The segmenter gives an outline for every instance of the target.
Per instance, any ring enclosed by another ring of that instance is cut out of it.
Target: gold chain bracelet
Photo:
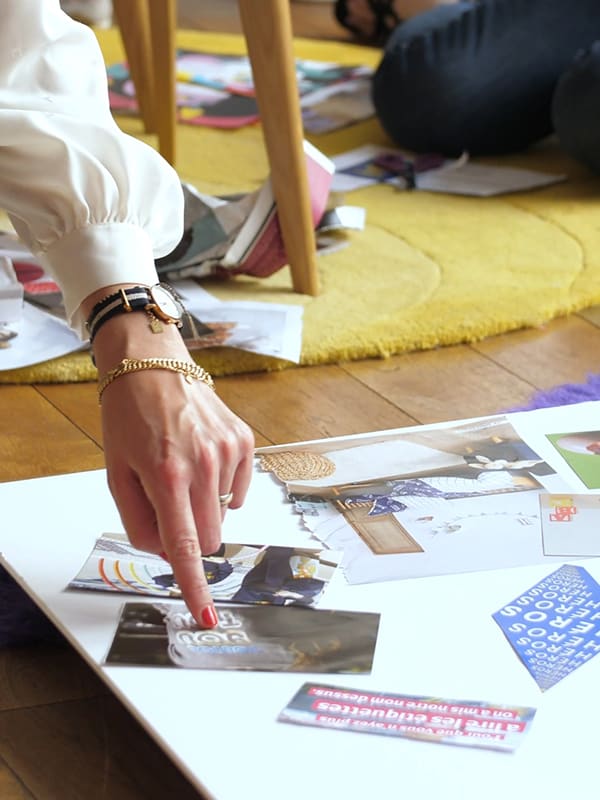
[[[195,380],[201,381],[210,387],[214,392],[215,388],[212,377],[206,370],[192,362],[167,358],[155,358],[135,359],[123,358],[115,368],[107,372],[105,376],[98,383],[98,401],[101,402],[102,395],[107,386],[120,376],[135,372],[156,369],[160,369],[175,372],[183,375],[184,379],[189,383]]]

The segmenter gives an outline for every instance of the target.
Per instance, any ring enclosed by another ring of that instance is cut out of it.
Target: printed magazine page
[[[234,273],[241,272],[262,277],[266,277],[288,262],[279,225],[276,206],[270,180],[263,185],[256,198],[254,207],[222,260],[222,266]],[[334,169],[333,162],[306,140],[304,147],[313,221],[315,228],[323,215],[327,205]]]
[[[209,630],[199,628],[183,603],[166,603],[128,603],[124,605],[115,636],[106,659],[106,665],[129,664],[197,669],[245,670],[293,672],[367,673],[371,671],[379,624],[379,614],[374,613],[312,609],[300,606],[285,607],[266,605],[217,607],[218,626]]]
[[[600,557],[600,494],[579,494],[571,492],[565,492],[561,494],[540,494],[540,506],[544,554],[571,558]]]
[[[258,122],[259,116],[249,58],[245,55],[233,55],[185,50],[178,50],[176,54],[176,99],[179,123],[229,129],[238,128]],[[335,130],[375,114],[369,92],[373,69],[363,65],[349,65],[305,59],[295,59],[296,76],[302,111],[304,129],[310,133],[320,133]],[[117,63],[108,67],[109,99],[112,110],[116,113],[137,113],[137,100],[127,64]]]
[[[540,563],[553,558],[543,552],[538,493],[564,489],[565,483],[552,466],[523,439],[505,415],[475,420],[409,430],[259,449],[257,453],[259,468],[272,474],[287,498],[313,535],[327,546],[343,552],[342,567],[349,583],[358,583],[503,568]]]
[[[316,605],[334,574],[341,556],[338,552],[328,550],[265,545],[223,543],[216,554],[203,556],[203,567],[213,598],[218,602],[229,601],[240,603],[268,603],[276,605]],[[91,554],[78,574],[69,584],[68,588],[161,597],[182,597],[169,563],[159,556],[138,550],[130,544],[125,534],[106,534],[99,537]]]
[[[429,742],[510,751],[515,749],[528,731],[535,715],[534,708],[490,704],[486,702],[405,695],[352,689],[306,682],[279,715],[278,721],[332,729],[415,739]]]
[[[563,458],[566,463],[582,481],[588,489],[600,489],[600,431],[573,431],[565,433],[548,433],[548,439]]]
[[[171,281],[192,277],[199,278],[215,275],[249,274],[266,278],[288,263],[280,230],[270,177],[257,191],[239,196],[219,198],[204,195],[188,184],[184,184],[185,206],[184,234],[180,243],[169,255],[156,261],[159,275]],[[304,147],[313,221],[316,230],[326,211],[334,168],[333,162],[306,140]],[[336,226],[338,230],[348,221],[348,213],[341,212]],[[356,224],[350,219],[349,226]]]

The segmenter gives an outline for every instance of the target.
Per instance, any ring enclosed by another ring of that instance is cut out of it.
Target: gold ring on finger
[[[219,496],[219,501],[220,505],[224,507],[229,505],[231,502],[233,498],[233,492],[228,492],[228,493],[220,495]]]

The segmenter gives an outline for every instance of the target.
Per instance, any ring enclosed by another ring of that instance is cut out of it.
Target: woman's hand
[[[221,541],[221,523],[226,510],[218,497],[233,494],[229,506],[235,509],[243,504],[252,473],[254,440],[249,427],[228,409],[209,386],[201,382],[188,383],[179,373],[154,369],[121,375],[108,385],[102,394],[102,423],[108,482],[130,541],[137,548],[164,555],[170,562],[177,582],[192,615],[203,627],[213,627],[217,622],[213,603],[202,566],[202,557],[217,550]],[[100,376],[116,366],[122,358],[160,357],[191,360],[179,333],[174,325],[165,325],[162,334],[152,334],[143,311],[115,317],[102,326],[94,341],[94,353]]]

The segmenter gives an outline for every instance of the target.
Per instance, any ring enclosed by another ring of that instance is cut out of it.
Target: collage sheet
[[[214,630],[200,630],[187,610],[170,567],[161,557],[135,550],[121,533],[100,534],[92,551],[67,589],[126,594],[105,664],[172,668],[368,675],[373,668],[381,614],[327,608],[327,589],[334,579],[353,585],[548,564],[547,576],[504,603],[490,619],[543,693],[590,660],[600,649],[600,586],[585,568],[567,562],[599,556],[600,488],[600,431],[553,431],[544,438],[553,458],[543,459],[512,424],[510,414],[471,420],[258,449],[255,468],[281,491],[285,502],[314,540],[314,548],[225,542],[216,553],[204,557],[205,572],[217,606],[218,624]],[[532,724],[536,709],[477,700],[368,692],[310,682],[301,687],[278,718],[281,722],[412,738],[427,741],[505,751],[515,749]]]

